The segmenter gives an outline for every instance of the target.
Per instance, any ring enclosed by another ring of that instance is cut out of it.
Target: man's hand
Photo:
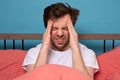
[[[70,16],[71,15],[66,15],[65,17],[69,32],[70,38],[70,43],[69,41],[70,47],[72,50],[72,56],[73,60],[72,58],[73,66],[73,68],[81,71],[91,78],[92,79],[93,79],[94,71],[94,69],[89,67],[86,67],[83,60],[80,49],[78,39],[78,35],[75,30],[72,23]]]
[[[32,69],[41,65],[47,64],[48,56],[48,50],[51,44],[50,42],[51,38],[51,30],[53,23],[52,19],[51,21],[50,19],[47,24],[47,28],[46,31],[43,36],[43,40],[42,47],[41,48],[36,62],[34,66],[33,64],[33,68],[32,66],[31,71]]]
[[[53,23],[52,19],[51,21],[50,19],[47,24],[47,28],[45,33],[43,35],[43,42],[42,47],[45,46],[43,47],[49,48],[51,45],[51,40],[50,42],[51,38],[51,30]]]
[[[71,16],[67,15],[64,17],[66,18],[66,22],[67,24],[70,36],[70,45],[71,49],[78,49],[79,47],[78,43],[79,45],[78,40],[78,35],[75,30],[70,17]]]

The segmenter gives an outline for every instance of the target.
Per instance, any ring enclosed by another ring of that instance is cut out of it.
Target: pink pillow
[[[54,64],[45,64],[47,65],[43,65],[35,69],[29,73],[26,73],[26,74],[15,79],[16,80],[90,80],[88,76],[87,76],[81,72],[72,68],[58,65]]]
[[[120,80],[120,73],[112,73],[114,74],[110,74],[105,80]]]
[[[25,73],[25,72],[21,65],[22,65],[23,61],[27,51],[23,50],[0,50],[0,80],[12,80],[12,79],[17,77]]]
[[[111,74],[115,74],[119,72],[120,72],[120,46],[117,47],[108,52],[104,53],[103,53],[97,57],[98,59],[99,64],[100,68],[100,71],[95,74],[95,80],[106,80],[107,77]],[[116,80],[118,80],[117,78]]]

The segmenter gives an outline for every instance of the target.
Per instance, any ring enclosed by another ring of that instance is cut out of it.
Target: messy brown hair
[[[52,4],[44,9],[44,16],[43,14],[44,19],[44,23],[45,27],[47,27],[47,23],[49,19],[56,19],[62,17],[67,14],[68,14],[72,17],[71,18],[73,25],[75,25],[77,18],[79,14],[79,10],[71,7],[70,5],[66,3],[66,5],[62,3],[59,2],[59,3]]]

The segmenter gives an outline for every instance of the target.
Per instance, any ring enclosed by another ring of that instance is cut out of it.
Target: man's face
[[[68,48],[69,40],[69,33],[65,18],[63,17],[56,19],[53,24],[51,31],[51,39],[52,47],[57,50],[64,50]]]

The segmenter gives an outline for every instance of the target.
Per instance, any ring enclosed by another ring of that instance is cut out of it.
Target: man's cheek
[[[51,38],[52,38],[56,36],[56,32],[55,31],[51,31]]]
[[[66,35],[70,35],[69,31],[66,31]]]
[[[51,35],[55,36],[56,34],[57,36],[57,30],[53,30],[52,32],[51,30]]]

